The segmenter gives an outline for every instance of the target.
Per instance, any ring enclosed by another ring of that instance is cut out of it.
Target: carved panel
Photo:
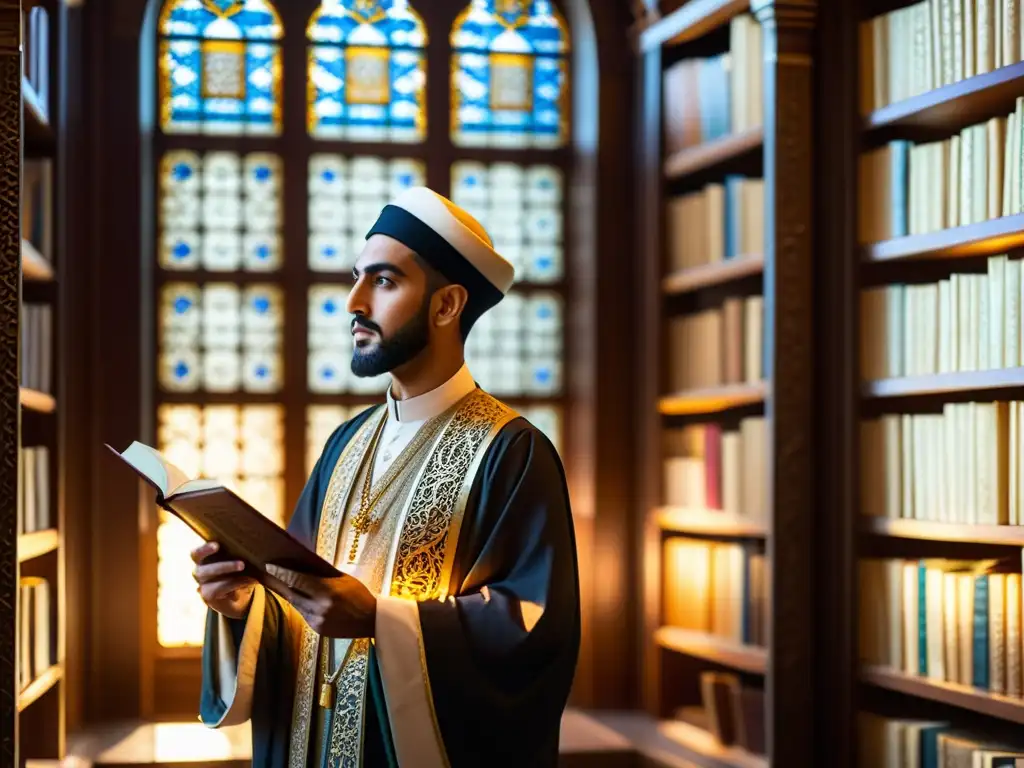
[[[767,683],[771,704],[766,715],[770,761],[776,765],[812,765],[813,741],[805,723],[813,722],[813,598],[811,573],[813,558],[813,451],[812,392],[814,372],[813,335],[812,207],[813,165],[812,126],[813,87],[811,57],[815,4],[809,1],[758,2],[753,5],[763,30],[766,103],[764,165],[766,183],[765,324],[772,390],[766,409],[770,429],[772,528],[769,549],[772,572],[771,662]]]
[[[16,625],[18,564],[17,559],[17,493],[20,435],[19,377],[20,253],[21,73],[19,42],[20,25],[20,4],[0,1],[0,765],[15,766],[17,757]]]

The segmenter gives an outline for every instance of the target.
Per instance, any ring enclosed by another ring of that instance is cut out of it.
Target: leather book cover
[[[240,559],[263,574],[267,565],[272,564],[310,575],[327,578],[342,576],[341,572],[285,530],[267,518],[227,488],[214,488],[174,495],[168,500],[161,501],[161,505],[184,522],[205,541],[217,541],[222,547],[217,559]]]

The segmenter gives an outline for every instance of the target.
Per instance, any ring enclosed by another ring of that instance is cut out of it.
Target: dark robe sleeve
[[[449,764],[455,768],[478,766],[556,766],[561,718],[574,676],[580,641],[579,585],[574,532],[563,465],[549,439],[522,418],[505,426],[488,450],[469,497],[453,571],[453,596],[445,600],[416,603],[424,669],[423,684]],[[392,704],[395,692],[417,685],[407,665],[403,672],[407,679],[395,679],[396,662],[389,669],[384,632],[395,632],[396,622],[387,618],[399,601],[390,598],[378,607],[376,647],[386,700]],[[395,747],[404,767],[411,743],[426,739],[424,728],[409,736],[416,709],[388,707]],[[399,610],[410,624],[408,604]],[[428,762],[413,760],[411,766]]]
[[[276,768],[287,763],[294,694],[298,622],[302,620],[287,603],[259,585],[246,618],[239,620],[229,619],[213,611],[208,610],[202,658],[202,685],[200,699],[200,720],[210,728],[252,720],[253,768]],[[369,410],[338,427],[328,440],[298,500],[287,529],[307,546],[314,550],[322,504],[336,461],[358,427],[368,414]]]

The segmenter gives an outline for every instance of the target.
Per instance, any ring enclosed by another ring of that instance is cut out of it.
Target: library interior
[[[558,765],[570,768],[931,768],[1024,766],[1024,10],[1017,0],[23,0],[0,4],[0,177],[9,196],[0,226],[0,606],[0,766],[102,768],[277,765],[257,758],[254,717],[213,727],[200,716],[210,612],[197,592],[192,551],[202,540],[105,447],[152,446],[189,477],[218,481],[279,526],[287,525],[333,434],[388,398],[389,374],[355,375],[351,309],[355,261],[384,205],[424,185],[476,218],[516,277],[466,338],[464,360],[477,385],[538,429],[564,466],[578,575],[579,648],[558,730]],[[529,640],[559,619],[541,609]],[[480,766],[505,766],[498,747]],[[358,756],[329,764],[373,768]],[[390,722],[399,755],[409,747]]]

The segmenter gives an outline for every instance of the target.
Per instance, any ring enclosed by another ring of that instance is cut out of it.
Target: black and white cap
[[[477,316],[500,302],[513,283],[514,267],[494,249],[492,240],[480,223],[465,210],[427,187],[413,187],[404,191],[386,205],[367,235],[382,234],[398,240],[415,252],[449,280],[465,287]]]

